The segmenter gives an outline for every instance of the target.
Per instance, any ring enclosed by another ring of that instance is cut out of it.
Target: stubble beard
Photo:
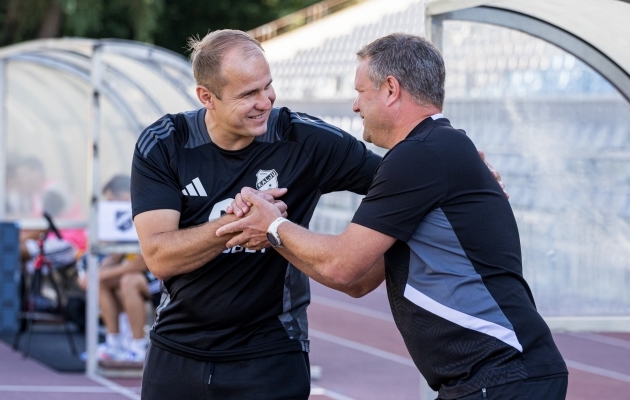
[[[369,121],[364,119],[364,126],[363,137],[364,141],[370,143],[374,144],[379,147],[383,147],[383,143],[378,139],[384,139],[390,131],[392,124],[387,121],[381,119],[371,120]],[[378,143],[373,143],[375,138]]]

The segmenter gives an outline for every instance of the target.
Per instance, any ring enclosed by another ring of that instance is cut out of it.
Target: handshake
[[[271,246],[267,235],[267,231],[272,222],[278,218],[282,217],[286,218],[288,215],[287,211],[288,207],[283,201],[277,199],[287,193],[287,188],[276,188],[259,191],[249,187],[244,187],[235,197],[231,204],[226,210],[226,214],[232,214],[240,218],[237,221],[224,225],[216,231],[217,236],[223,236],[229,234],[235,235],[226,243],[226,247],[229,248],[239,245],[251,250],[260,250]]]

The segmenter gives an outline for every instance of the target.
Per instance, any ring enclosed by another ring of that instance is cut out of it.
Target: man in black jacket
[[[389,299],[396,324],[417,367],[441,399],[537,399],[556,400],[565,398],[567,387],[567,369],[547,326],[536,310],[532,294],[522,275],[520,243],[516,221],[502,189],[479,157],[473,143],[462,130],[454,129],[443,115],[445,69],[441,54],[427,41],[414,35],[392,34],[369,44],[359,51],[355,85],[358,95],[353,108],[364,120],[364,140],[389,150],[378,167],[371,185],[348,228],[338,236],[316,234],[282,217],[280,211],[247,187],[234,204],[238,213],[253,211],[245,218],[218,229],[217,235],[237,233],[226,245],[231,246],[244,242],[254,235],[266,234],[279,253],[310,277],[327,285],[344,291],[365,279],[384,263]]]

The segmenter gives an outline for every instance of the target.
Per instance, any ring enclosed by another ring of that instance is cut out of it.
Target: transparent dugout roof
[[[61,224],[85,224],[88,218],[91,169],[91,153],[88,149],[93,134],[92,81],[92,70],[98,68],[101,74],[100,105],[99,174],[101,186],[117,174],[129,175],[134,145],[143,128],[165,114],[198,108],[189,61],[180,55],[154,46],[129,41],[64,38],[32,41],[0,49],[0,155],[3,161],[0,167],[0,191],[0,219],[20,221],[24,225],[39,225],[43,209],[48,209]],[[95,47],[100,51],[100,65],[92,60]]]

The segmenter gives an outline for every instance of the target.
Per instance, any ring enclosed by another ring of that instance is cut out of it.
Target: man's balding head
[[[191,53],[190,57],[192,62],[193,72],[197,85],[204,86],[214,94],[217,98],[221,99],[221,91],[226,82],[226,78],[222,73],[222,64],[225,57],[229,51],[239,49],[244,56],[263,54],[263,50],[259,42],[244,32],[236,30],[224,29],[226,30],[219,30],[209,33],[202,39],[194,38],[190,38],[188,42],[188,46]]]

